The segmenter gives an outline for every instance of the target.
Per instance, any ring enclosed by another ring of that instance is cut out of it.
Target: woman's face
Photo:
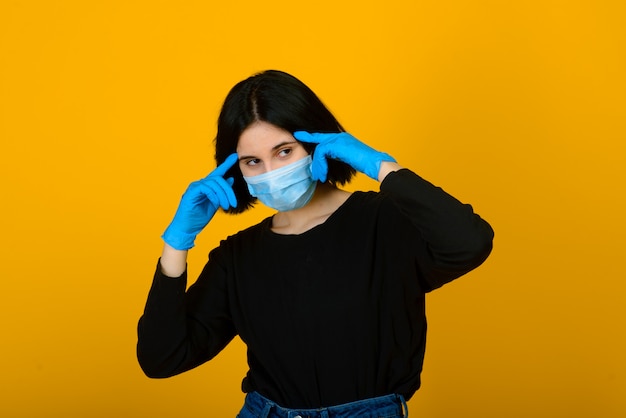
[[[249,177],[265,173],[297,161],[307,156],[308,154],[304,147],[293,137],[291,133],[267,122],[259,121],[254,123],[244,130],[239,139],[236,150],[239,157],[239,166],[243,176]]]

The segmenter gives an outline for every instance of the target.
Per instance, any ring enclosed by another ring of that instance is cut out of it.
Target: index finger
[[[299,141],[310,143],[321,143],[322,139],[319,135],[314,134],[316,133],[311,133],[304,131],[297,131],[293,133],[294,138]]]
[[[228,156],[212,173],[212,174],[221,176],[223,177],[230,168],[237,162],[238,158],[238,157],[237,153],[233,153]]]

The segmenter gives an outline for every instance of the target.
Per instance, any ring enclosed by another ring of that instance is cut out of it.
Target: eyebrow
[[[299,142],[295,140],[291,140],[293,141],[284,141],[277,144],[270,149],[273,151],[275,151],[280,148],[286,145],[295,144]],[[239,157],[238,161],[243,161],[241,160],[256,158],[256,157],[251,155],[249,156],[243,156]]]

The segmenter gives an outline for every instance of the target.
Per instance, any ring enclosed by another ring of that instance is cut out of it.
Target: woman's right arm
[[[185,272],[188,252],[188,250],[178,250],[172,247],[165,242],[160,260],[160,268],[163,275],[174,278],[179,277]]]
[[[206,360],[209,353],[216,354],[233,336],[232,325],[227,321],[220,320],[223,316],[224,308],[222,304],[227,298],[224,287],[208,289],[207,298],[215,298],[216,302],[212,303],[208,312],[201,306],[190,301],[186,293],[187,276],[186,265],[188,250],[193,247],[196,236],[204,229],[219,208],[228,209],[237,205],[236,197],[232,188],[233,178],[225,179],[224,175],[237,161],[237,154],[232,154],[205,178],[190,185],[182,197],[174,218],[165,231],[162,237],[165,243],[142,316],[138,325],[137,357],[142,368],[149,377],[167,377],[187,370]],[[210,276],[215,276],[214,284],[223,281],[227,272],[218,267]]]
[[[187,274],[185,270],[179,277],[166,276],[161,265],[157,266],[142,316],[138,324],[137,358],[144,373],[151,378],[165,378],[187,371],[209,360],[219,353],[235,336],[236,331],[230,315],[228,289],[228,270],[224,252],[219,248],[212,252],[199,279],[187,290]]]

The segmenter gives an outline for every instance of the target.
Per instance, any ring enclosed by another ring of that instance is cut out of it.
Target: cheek
[[[244,163],[242,162],[238,162],[239,168],[243,176],[251,176],[250,168]]]

